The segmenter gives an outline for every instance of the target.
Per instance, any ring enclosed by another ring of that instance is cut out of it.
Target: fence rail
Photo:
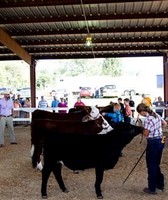
[[[31,122],[32,115],[32,111],[33,112],[38,109],[39,110],[44,110],[52,112],[55,111],[57,114],[59,110],[66,110],[68,113],[69,109],[70,108],[57,108],[59,107],[55,108],[48,107],[46,108],[14,108],[14,111],[26,112],[29,113],[29,117],[27,117],[27,118],[23,116],[24,117],[21,117],[13,118],[13,121],[16,122],[16,121],[18,122],[21,121],[19,122],[24,122],[28,121],[26,122]]]

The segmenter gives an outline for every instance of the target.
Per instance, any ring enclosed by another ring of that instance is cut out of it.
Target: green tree
[[[2,65],[1,65],[0,82],[1,87],[8,87],[17,89],[22,87],[29,86],[30,79],[29,72],[29,66],[22,63],[10,62],[6,62]]]
[[[101,75],[108,75],[113,77],[120,76],[122,75],[121,64],[119,59],[115,58],[106,58],[103,63],[102,67],[102,71]]]
[[[51,83],[52,79],[50,72],[49,73],[47,69],[45,69],[43,70],[38,71],[37,75],[36,82],[39,88],[44,89],[45,89],[47,85]]]

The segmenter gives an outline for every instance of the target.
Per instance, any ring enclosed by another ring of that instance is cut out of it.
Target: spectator
[[[82,106],[84,106],[86,105],[82,102],[80,97],[78,97],[77,100],[78,101],[74,104],[74,108]]]
[[[67,104],[66,100],[62,97],[61,99],[60,97],[60,101],[58,105],[59,108],[67,108],[68,107]],[[67,109],[65,110],[60,110],[57,112],[62,113],[67,113]]]
[[[145,120],[143,124],[144,129],[143,134],[146,138],[147,139],[146,158],[146,163],[148,171],[148,187],[146,187],[142,190],[146,193],[155,195],[156,193],[157,195],[156,189],[164,190],[164,176],[161,171],[160,166],[161,159],[165,141],[164,142],[163,130],[167,125],[166,121],[161,118],[158,114],[151,110],[149,106],[147,106],[143,103],[142,103],[137,106],[137,112],[144,117],[145,117]]]
[[[121,108],[120,110],[122,114],[124,111],[124,104],[122,102],[122,98],[120,96],[118,99],[118,103],[120,104]]]
[[[30,98],[26,98],[24,102],[24,103],[23,107],[26,108],[30,108],[31,107],[31,103]],[[29,111],[24,111],[24,116],[25,118],[29,118],[30,116]],[[27,120],[25,123],[25,126],[28,126],[29,122]]]
[[[100,90],[99,92],[100,88],[95,88],[95,98],[99,98],[99,96]]]
[[[132,96],[130,95],[129,105],[130,105],[132,113],[132,117],[134,118],[135,108],[134,110],[135,104],[136,103],[132,100]]]
[[[153,105],[157,106],[156,107],[156,113],[160,115],[162,118],[163,113],[163,109],[159,109],[159,107],[164,107],[167,105],[164,103],[165,102],[161,100],[163,99],[159,96],[157,101],[155,98],[155,102],[154,100]]]
[[[15,108],[19,108],[23,106],[20,104],[18,99],[15,99],[13,103],[14,107]],[[13,110],[13,117],[15,118],[19,118],[19,110],[15,110],[14,112]]]
[[[51,108],[55,108],[58,107],[59,101],[56,96],[53,96],[53,101],[51,103]],[[55,112],[55,110],[52,111]]]
[[[129,104],[130,101],[129,98],[125,98],[124,101],[124,107],[125,105],[124,110],[124,122],[129,123],[131,122],[132,113],[131,108]]]
[[[41,100],[39,101],[38,106],[40,108],[47,108],[48,107],[48,103],[44,98],[44,96],[41,96]]]
[[[17,98],[22,108],[24,104],[24,102],[23,98],[21,98],[19,94],[18,96],[17,94]]]
[[[12,117],[14,105],[12,100],[10,98],[10,94],[9,92],[5,92],[4,95],[4,99],[3,97],[0,101],[0,147],[4,147],[4,134],[6,124],[9,130],[10,138],[10,144],[17,144],[15,140],[15,136],[13,124],[13,117]]]
[[[151,97],[146,97],[146,95],[144,94],[142,94],[142,98],[141,103],[144,103],[145,105],[150,107],[151,105],[152,107],[152,102],[150,98]]]
[[[13,102],[14,108],[19,108],[23,106],[20,104],[18,99],[15,99]],[[19,110],[15,110],[14,112],[13,110],[13,117],[15,118],[19,118],[20,116],[20,111]],[[19,123],[16,122],[14,122],[14,126],[15,126]]]
[[[20,105],[20,107],[23,107],[24,103],[23,97],[22,99],[20,96],[20,94],[17,95],[17,100],[19,101]],[[24,111],[20,110],[22,111],[19,111],[19,118],[23,118],[24,116]],[[25,122],[18,121],[20,122],[17,122],[17,124],[21,124]]]

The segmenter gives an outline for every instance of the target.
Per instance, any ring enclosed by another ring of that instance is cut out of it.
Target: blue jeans
[[[124,122],[126,123],[130,123],[131,121],[131,117],[127,116],[124,116]]]
[[[163,189],[164,187],[164,176],[161,172],[160,165],[162,154],[164,146],[164,145],[165,144],[161,143],[161,139],[155,139],[149,140],[148,138],[147,142],[146,159],[147,166],[148,172],[148,187],[150,191],[155,192],[156,188]]]

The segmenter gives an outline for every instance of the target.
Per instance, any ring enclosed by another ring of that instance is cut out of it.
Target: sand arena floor
[[[9,142],[8,130],[6,128],[5,147],[0,149],[0,200],[40,200],[41,198],[40,192],[41,182],[41,172],[32,168],[30,154],[30,127],[16,126],[15,131],[18,145],[10,145]],[[123,151],[124,155],[119,160],[114,169],[105,171],[104,180],[102,184],[103,195],[105,200],[168,200],[168,187],[166,186],[164,193],[158,191],[158,195],[153,196],[143,193],[142,190],[147,184],[147,174],[146,170],[145,158],[144,156],[124,185],[122,184],[125,179],[141,155],[145,148],[146,144],[145,138],[140,145],[141,136],[137,136]],[[82,171],[78,174],[75,174],[70,170],[63,166],[63,176],[66,186],[70,193],[63,193],[59,188],[52,174],[50,177],[48,187],[48,200],[92,200],[97,199],[94,191],[95,173],[93,169]],[[161,167],[167,181],[168,179],[168,138],[167,140],[163,155]]]

